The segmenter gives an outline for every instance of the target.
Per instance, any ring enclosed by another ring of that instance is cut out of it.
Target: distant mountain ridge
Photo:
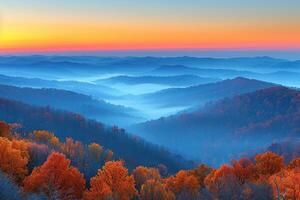
[[[210,101],[221,99],[225,97],[230,97],[239,94],[255,91],[257,90],[274,86],[274,84],[266,82],[241,77],[237,77],[237,78],[225,80],[217,82],[193,86],[185,88],[172,88],[163,90],[153,93],[142,95],[140,98],[147,102],[151,102],[155,103],[159,98],[158,106],[191,106],[189,107],[195,106],[202,105]]]
[[[168,147],[195,158],[217,164],[227,162],[231,159],[245,152],[256,150],[267,146],[274,141],[280,140],[291,137],[300,138],[300,92],[295,90],[280,86],[275,86],[250,93],[238,95],[237,96],[210,103],[203,108],[189,113],[185,113],[155,120],[133,126],[130,130],[135,133],[138,133],[150,141],[155,142]]]
[[[189,86],[199,84],[204,84],[206,83],[219,81],[221,79],[213,78],[209,78],[201,77],[194,75],[187,75],[167,76],[126,76],[124,75],[120,76],[116,76],[106,79],[101,79],[93,82],[98,83],[104,83],[119,84],[117,83],[133,85],[140,84],[158,84],[174,86]]]
[[[134,122],[141,121],[140,117],[138,115],[136,110],[128,108],[107,103],[105,101],[93,99],[92,97],[70,91],[57,89],[44,88],[40,89],[21,87],[10,86],[4,85],[0,85],[0,97],[23,102],[29,104],[39,106],[49,106],[56,109],[61,109],[82,114],[88,118],[98,120],[105,123],[110,124],[114,124],[123,125]]]

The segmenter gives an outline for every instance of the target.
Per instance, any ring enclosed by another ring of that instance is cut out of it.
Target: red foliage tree
[[[9,138],[10,136],[10,126],[6,123],[2,121],[0,121],[0,137],[5,137]]]
[[[143,184],[148,180],[152,179],[156,180],[160,180],[161,179],[160,174],[158,170],[159,169],[153,168],[149,168],[141,166],[138,166],[132,173],[135,180],[136,185],[139,190]]]
[[[296,200],[300,199],[300,171],[298,170],[292,169],[288,170],[284,169],[282,171],[278,173],[273,175],[269,178],[269,182],[272,186],[274,194],[275,199],[287,199]]]
[[[46,162],[41,166],[36,168],[32,171],[31,175],[25,178],[23,183],[24,185],[24,190],[28,192],[35,192],[37,193],[41,191],[50,197],[58,193],[60,199],[65,200],[69,200],[78,199],[82,198],[85,187],[85,181],[83,175],[75,168],[70,165],[70,160],[66,159],[65,155],[58,153],[53,153],[49,155],[49,156]]]
[[[239,193],[238,188],[239,190],[239,183],[236,176],[234,171],[231,167],[226,165],[222,165],[219,169],[215,170],[214,170],[206,177],[204,182],[206,186],[206,187],[212,194],[216,199],[225,199],[229,197],[227,196],[231,196],[233,200],[234,199],[238,198]]]
[[[280,156],[272,152],[264,152],[266,153],[259,154],[255,156],[255,160],[256,162],[255,167],[258,173],[263,177],[268,177],[280,171],[283,167],[284,166],[283,157]]]
[[[241,158],[239,161],[233,160],[232,163],[233,171],[235,175],[240,183],[240,184],[244,184],[247,181],[256,181],[254,180],[258,179],[258,175],[254,165],[249,159],[245,158]]]
[[[200,186],[198,182],[196,177],[188,173],[188,171],[182,171],[184,170],[180,171],[174,176],[169,177],[165,180],[166,186],[166,188],[172,191],[176,196],[180,196],[182,198],[193,198],[197,196],[198,196],[199,192]]]
[[[175,200],[175,196],[171,191],[167,190],[164,184],[157,180],[151,179],[152,180],[148,180],[142,185],[140,193],[140,200]]]

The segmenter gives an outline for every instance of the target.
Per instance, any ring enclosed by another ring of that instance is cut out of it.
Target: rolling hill
[[[189,86],[208,83],[211,82],[215,82],[219,80],[220,79],[212,78],[205,78],[194,75],[180,75],[176,76],[117,76],[106,79],[102,79],[100,80],[94,81],[95,83],[106,84],[126,84],[130,85],[147,84],[157,84],[173,86]]]
[[[179,156],[172,154],[168,151],[158,146],[146,142],[140,138],[129,134],[123,129],[114,126],[112,127],[106,126],[102,123],[86,119],[80,115],[64,111],[55,110],[45,107],[40,107],[32,106],[19,102],[0,98],[0,119],[9,123],[17,123],[22,126],[19,132],[27,133],[34,130],[48,130],[54,133],[60,140],[64,140],[67,137],[71,137],[84,143],[90,143],[95,142],[99,143],[105,147],[113,150],[116,159],[124,159],[129,169],[132,169],[138,165],[151,166],[156,166],[159,164],[163,164],[172,172],[176,171],[182,168],[190,167],[192,163],[187,162]]]
[[[181,114],[159,119],[136,125],[130,128],[130,131],[137,133],[152,142],[164,145],[185,155],[218,165],[249,151],[254,151],[262,148],[266,148],[270,143],[291,137],[295,138],[299,137],[300,131],[299,127],[300,119],[300,92],[280,86],[276,86],[241,95],[207,104],[205,107],[195,111]]]
[[[211,83],[183,88],[172,88],[163,90],[153,93],[142,95],[138,97],[145,102],[150,104],[154,104],[160,107],[179,106],[183,106],[190,107],[202,105],[210,101],[221,99],[225,97],[230,97],[236,95],[254,91],[261,89],[270,87],[275,85],[274,84],[266,82],[241,77],[237,77],[237,78],[220,81],[215,83]]]
[[[92,97],[70,91],[64,90],[45,88],[40,89],[21,87],[10,86],[4,85],[0,85],[0,97],[23,102],[29,104],[39,106],[49,106],[56,109],[60,109],[78,113],[83,115],[88,118],[93,119],[109,124],[116,124],[122,126],[126,124],[134,123],[142,120],[142,117],[140,117],[136,110],[129,108],[115,105],[107,103],[105,101],[93,99]]]

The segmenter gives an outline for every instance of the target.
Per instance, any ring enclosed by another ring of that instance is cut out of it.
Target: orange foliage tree
[[[85,167],[85,163],[84,159],[85,155],[84,145],[80,142],[79,141],[75,141],[71,138],[66,138],[66,142],[61,145],[61,150],[63,154],[73,162],[71,163],[77,167],[81,168]]]
[[[260,175],[264,177],[268,177],[278,172],[283,168],[284,164],[283,157],[280,156],[274,153],[269,151],[261,154],[256,155],[255,158],[256,163],[255,166],[256,169],[259,174]]]
[[[2,137],[0,137],[0,170],[6,173],[12,177],[17,181],[18,181],[22,180],[25,176],[27,172],[28,154],[25,150],[26,149],[20,149],[19,150],[18,145],[13,144],[13,142],[12,142],[6,138]],[[21,146],[22,141],[21,140],[18,144]]]
[[[165,185],[160,182],[160,181],[153,179],[149,180],[148,180],[142,185],[140,193],[140,200],[173,200],[175,199],[175,195],[170,191],[166,189]]]
[[[148,180],[152,179],[156,180],[160,180],[161,178],[160,174],[158,169],[154,168],[149,168],[141,166],[139,166],[133,171],[132,175],[133,174],[137,188],[140,189],[143,184]]]
[[[135,184],[133,176],[129,176],[128,171],[123,165],[123,161],[110,161],[105,163],[105,164],[101,170],[99,168],[98,173],[95,177],[91,178],[90,184],[91,186],[89,190],[85,194],[85,200],[104,200],[108,199],[119,200],[129,200],[136,196],[137,192],[135,188]]]
[[[243,184],[247,182],[248,181],[256,181],[254,180],[258,179],[258,175],[254,165],[251,160],[250,160],[246,158],[242,158],[238,161],[234,160],[232,162],[233,171],[240,184]]]
[[[300,170],[300,158],[296,158],[291,161],[290,162],[288,165],[288,169],[295,169]]]
[[[66,159],[65,155],[58,153],[53,153],[49,155],[49,156],[46,162],[41,166],[36,168],[32,171],[31,175],[25,178],[23,183],[24,185],[24,190],[27,192],[37,192],[35,193],[41,192],[45,193],[50,198],[54,195],[58,193],[60,199],[65,200],[69,200],[78,199],[82,198],[85,187],[85,180],[82,174],[75,168],[70,165],[70,160]]]
[[[0,121],[0,137],[5,137],[9,138],[10,136],[10,126],[6,123],[2,121]]]
[[[236,199],[240,197],[235,195],[239,195],[239,186],[240,186],[234,171],[231,167],[226,165],[222,165],[219,169],[216,169],[211,172],[205,179],[204,183],[205,183],[206,187],[212,194],[216,199],[226,199],[231,196],[233,198],[231,199]]]
[[[188,173],[196,177],[200,186],[200,187],[204,187],[204,180],[208,174],[212,171],[212,169],[206,165],[202,164],[200,165],[196,168],[188,171]]]
[[[32,131],[34,132],[30,135],[33,140],[39,143],[47,144],[50,148],[59,149],[61,145],[59,140],[53,133],[43,130],[35,130],[37,131]]]
[[[198,182],[196,177],[190,174],[187,171],[181,170],[175,176],[171,176],[167,178],[166,178],[165,182],[166,184],[166,188],[172,191],[176,196],[180,196],[182,198],[186,197],[187,198],[193,198],[199,195],[199,192],[200,186]]]
[[[275,174],[269,178],[269,182],[272,186],[274,194],[275,199],[285,199],[296,200],[300,199],[300,171],[295,169],[291,169],[289,170],[283,169],[282,171],[276,174]]]
[[[97,161],[95,162],[100,162],[101,160],[102,155],[103,157],[104,150],[102,146],[96,143],[92,143],[88,145],[89,158],[90,157],[94,159],[93,160]]]

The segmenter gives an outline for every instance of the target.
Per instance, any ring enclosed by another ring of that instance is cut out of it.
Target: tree
[[[255,160],[256,162],[255,167],[258,173],[264,177],[268,177],[280,171],[283,167],[284,166],[283,157],[280,156],[272,152],[268,151],[268,152],[263,153],[255,156]]]
[[[23,183],[24,185],[24,190],[27,192],[36,192],[34,193],[44,192],[50,199],[53,195],[58,194],[61,200],[69,200],[78,199],[82,198],[85,187],[85,181],[83,175],[75,168],[70,165],[70,161],[62,154],[53,152],[55,153],[50,154],[46,162],[41,166],[36,168],[32,171],[31,175],[25,178]]]
[[[169,177],[165,180],[166,186],[166,188],[172,191],[176,196],[177,197],[191,199],[197,197],[199,194],[200,185],[199,184],[196,177],[188,173],[187,171],[181,170],[174,176]]]
[[[300,158],[296,158],[291,161],[290,162],[288,166],[288,169],[298,169],[299,171],[300,167]]]
[[[85,151],[84,146],[81,142],[77,141],[75,141],[71,138],[66,138],[66,142],[61,145],[61,150],[64,155],[71,160],[72,164],[81,169],[85,167],[85,162],[84,158],[85,156]]]
[[[123,161],[110,161],[105,164],[101,170],[99,170],[97,175],[91,179],[90,183],[91,187],[85,194],[85,200],[104,200],[108,199],[119,200],[129,200],[136,196],[137,192],[134,186],[134,180],[133,176],[129,176],[128,171],[123,165]]]
[[[165,185],[160,182],[160,181],[153,179],[149,180],[147,180],[141,187],[140,196],[140,200],[175,200],[175,195],[170,191],[166,189]]]
[[[143,184],[148,180],[152,179],[156,180],[160,180],[161,178],[160,174],[158,170],[159,169],[153,168],[149,168],[141,166],[138,166],[132,173],[135,180],[136,185],[139,190]]]
[[[89,157],[90,157],[94,160],[96,161],[94,162],[100,162],[103,155],[104,150],[102,146],[96,143],[92,143],[88,145],[88,147]]]
[[[43,144],[39,144],[32,142],[30,142],[28,148],[29,158],[28,167],[29,171],[31,171],[35,168],[34,167],[42,165],[47,159],[51,152],[50,148],[47,145]]]
[[[249,159],[245,158],[241,158],[239,161],[233,160],[232,163],[233,171],[239,182],[242,184],[246,183],[248,181],[254,181],[259,178],[257,172],[253,163]]]
[[[60,149],[61,145],[59,140],[53,133],[43,130],[35,130],[37,131],[33,131],[32,135],[31,133],[30,136],[31,138],[38,143],[46,144],[47,145],[51,148],[58,150]]]
[[[9,138],[11,136],[10,133],[10,126],[6,123],[2,121],[0,121],[0,137],[5,137]]]
[[[196,168],[188,171],[189,173],[190,174],[196,177],[200,186],[200,187],[204,187],[204,180],[206,176],[210,173],[212,169],[206,165],[202,164],[200,165]]]
[[[299,170],[292,169],[288,170],[284,169],[282,171],[276,174],[275,174],[269,178],[269,183],[272,185],[273,189],[274,197],[279,198],[287,199],[296,200],[300,199],[300,174]]]
[[[45,196],[43,194],[39,195],[31,194],[27,194],[25,197],[22,193],[21,189],[8,177],[1,171],[0,172],[0,199],[7,200],[46,200]]]
[[[113,151],[111,150],[107,150],[106,155],[105,161],[110,161],[113,157]]]
[[[26,166],[28,162],[28,158],[24,152],[16,147],[14,148],[12,142],[6,138],[2,137],[0,137],[0,168],[1,170],[9,175],[17,181],[21,181],[25,176],[27,173],[27,168]]]
[[[231,199],[229,198],[235,199],[239,199],[240,196],[242,191],[241,186],[236,176],[235,175],[233,168],[227,165],[223,165],[218,169],[212,170],[212,172],[206,177],[204,182],[206,186],[206,187],[212,194],[216,199]]]

